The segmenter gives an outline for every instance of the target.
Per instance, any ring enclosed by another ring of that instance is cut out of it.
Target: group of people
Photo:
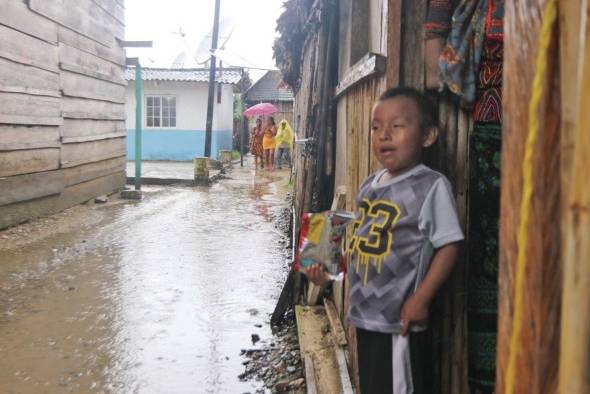
[[[280,171],[282,169],[283,161],[286,160],[290,169],[292,166],[291,153],[293,145],[294,135],[293,131],[287,120],[282,120],[277,129],[274,117],[269,117],[264,124],[261,118],[256,119],[256,124],[252,130],[250,141],[250,153],[254,156],[255,164],[255,168],[258,169],[260,160],[260,167],[265,168],[270,171],[274,170],[275,164]]]

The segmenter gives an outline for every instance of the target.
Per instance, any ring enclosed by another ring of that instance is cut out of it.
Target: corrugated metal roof
[[[142,68],[142,79],[145,81],[153,81],[153,80],[168,81],[204,82],[209,82],[209,69],[176,69],[154,68]],[[219,69],[216,74],[216,83],[237,84],[242,78],[241,69],[223,69],[220,73]],[[135,68],[127,68],[125,75],[126,80],[130,81],[135,79]]]
[[[292,91],[285,87],[281,86],[282,84],[280,71],[268,71],[265,75],[258,80],[255,84],[250,87],[246,94],[246,101],[257,102],[288,101],[293,101],[294,97]]]

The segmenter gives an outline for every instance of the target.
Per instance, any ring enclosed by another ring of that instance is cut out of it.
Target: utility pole
[[[215,92],[216,60],[215,53],[218,44],[219,24],[220,4],[220,0],[215,0],[215,6],[214,23],[212,37],[212,42],[210,66],[208,99],[207,114],[206,126],[205,147],[204,156],[209,158],[211,155],[212,127],[213,121],[214,104]]]
[[[140,62],[138,61],[135,67],[135,89],[136,109],[135,132],[135,190],[141,190],[141,170],[142,148],[142,106],[143,102],[142,87],[143,83],[142,74],[142,70]]]

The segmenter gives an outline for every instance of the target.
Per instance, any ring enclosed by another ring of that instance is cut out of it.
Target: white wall
[[[203,82],[154,81],[143,81],[143,129],[148,130],[145,117],[146,111],[145,96],[150,95],[176,95],[177,115],[177,127],[169,129],[194,130],[205,130],[206,123],[208,84]],[[217,89],[215,93],[213,130],[231,130],[233,126],[233,92],[232,85],[222,84],[222,99],[220,104],[217,103]],[[134,81],[129,81],[126,90],[126,129],[135,129],[135,88]]]

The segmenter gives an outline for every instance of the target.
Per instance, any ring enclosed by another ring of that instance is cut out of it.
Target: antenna
[[[171,68],[184,68],[185,62],[186,64],[187,55],[186,51],[182,51],[184,52],[179,53],[174,60],[171,66]]]
[[[206,35],[205,35],[199,44],[195,52],[194,57],[195,61],[200,64],[204,64],[208,62],[211,58],[212,36],[212,30]],[[230,38],[234,30],[235,26],[235,22],[230,18],[225,18],[220,22],[219,31],[219,43],[218,47],[223,48]]]

